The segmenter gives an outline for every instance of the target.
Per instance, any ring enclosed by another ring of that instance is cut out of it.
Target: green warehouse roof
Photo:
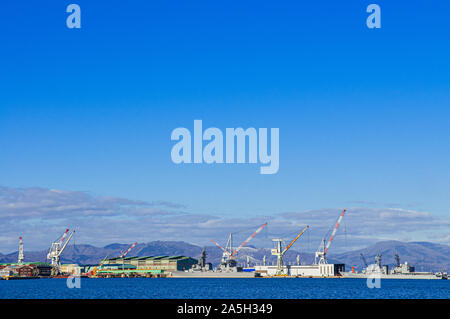
[[[163,255],[161,256],[147,256],[137,257],[139,256],[127,257],[122,260],[129,262],[134,261],[139,261],[152,260],[157,261],[172,260],[180,260],[192,258],[193,257],[189,257],[180,255],[172,256]],[[112,258],[108,258],[104,260],[106,261],[114,261],[121,260],[123,259],[119,257],[116,257]]]

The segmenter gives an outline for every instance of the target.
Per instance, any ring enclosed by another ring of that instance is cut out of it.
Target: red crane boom
[[[123,258],[136,246],[137,242],[135,242],[135,244],[134,242],[126,252],[122,253],[121,258]]]
[[[330,237],[325,249],[324,250],[324,251],[325,256],[334,238],[338,228],[339,228],[341,222],[344,215],[346,211],[345,209],[344,209],[339,217],[337,222],[334,228],[331,236]]]
[[[267,222],[264,224],[259,228],[250,236],[237,248],[234,251],[231,255],[233,257],[234,257],[236,253],[255,237],[267,224]]]

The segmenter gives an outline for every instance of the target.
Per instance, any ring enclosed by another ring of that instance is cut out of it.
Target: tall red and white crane
[[[315,264],[327,264],[326,255],[331,244],[334,238],[343,218],[346,211],[347,210],[343,209],[342,213],[341,213],[329,239],[326,245],[325,244],[325,238],[323,239],[321,244],[318,250],[315,254]]]
[[[22,264],[24,260],[23,242],[21,235],[19,238],[19,247],[18,260],[18,264]]]
[[[123,251],[120,257],[123,258],[137,245],[137,242],[133,243],[124,253]]]
[[[133,243],[124,253],[123,250],[120,257],[122,260],[122,270],[124,270],[124,260],[125,256],[127,256],[130,251],[137,245],[137,242]]]
[[[231,255],[231,257],[234,257],[239,251],[241,249],[251,241],[257,234],[263,230],[263,229],[267,224],[267,222],[260,227],[251,235],[237,248],[235,249]]]
[[[60,258],[61,255],[64,251],[71,239],[75,232],[75,230],[71,232],[70,236],[66,239],[69,229],[66,229],[65,233],[64,233],[60,239],[52,243],[52,245],[47,255],[47,260],[51,260],[52,270],[52,275],[58,275],[60,272],[61,267]]]

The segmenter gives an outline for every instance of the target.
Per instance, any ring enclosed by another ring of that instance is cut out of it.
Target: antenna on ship
[[[400,267],[400,258],[398,254],[395,254],[396,266],[399,267]]]
[[[362,252],[360,255],[360,256],[366,268],[368,268],[368,264]]]

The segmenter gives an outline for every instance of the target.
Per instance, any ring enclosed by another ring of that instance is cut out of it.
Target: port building
[[[104,259],[98,269],[97,273],[148,273],[155,274],[174,271],[182,271],[190,269],[194,265],[198,263],[198,260],[190,257],[182,256],[148,256],[138,257],[127,257],[123,258],[119,257]]]
[[[52,266],[46,263],[36,262],[29,262],[27,263],[8,263],[0,264],[1,277],[6,276],[29,277],[46,277],[51,275]]]
[[[340,276],[341,273],[345,271],[345,264],[314,264],[310,265],[284,265],[282,273],[289,276],[306,277],[329,277]],[[255,272],[264,277],[267,276],[277,276],[280,272],[278,266],[261,266],[254,266],[253,268]]]
[[[73,274],[80,273],[81,271],[81,267],[77,264],[62,264],[60,267],[60,272],[66,274]]]

